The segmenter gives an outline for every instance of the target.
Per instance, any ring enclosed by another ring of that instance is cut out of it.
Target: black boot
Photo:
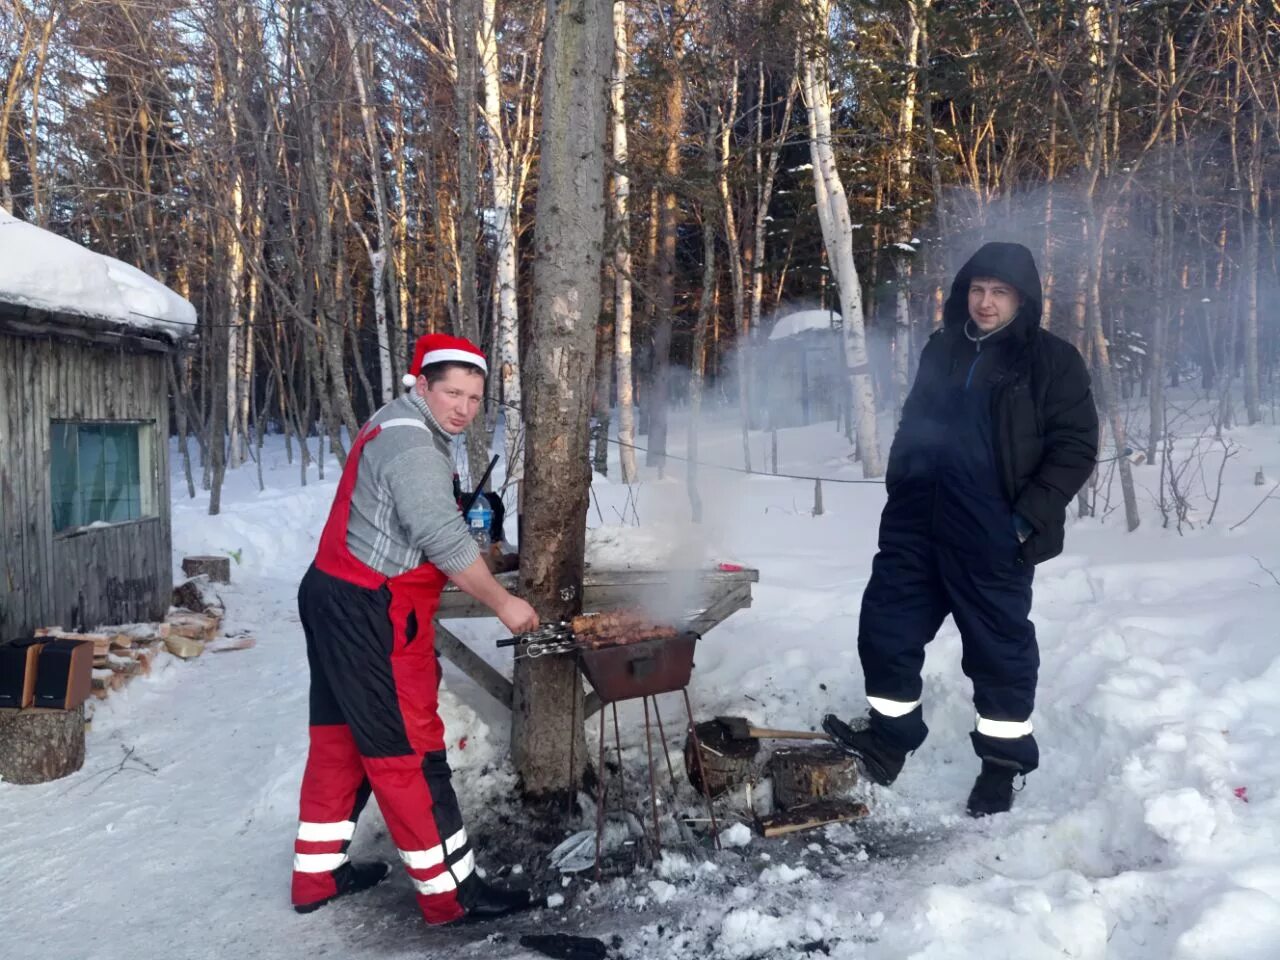
[[[502,888],[490,885],[473,873],[465,882],[459,896],[467,913],[463,919],[467,923],[483,922],[495,919],[528,909],[535,905],[532,901],[529,891]]]
[[[978,818],[1009,811],[1012,805],[1015,779],[1021,772],[1018,768],[988,760],[984,760],[968,799],[967,811],[971,817]]]
[[[373,887],[385,879],[389,872],[389,865],[380,861],[357,863],[349,861],[335,870],[334,876],[338,891],[332,896],[309,904],[295,905],[294,910],[300,914],[310,913],[339,897],[359,892]]]
[[[827,714],[822,721],[823,730],[832,738],[835,745],[856,758],[863,773],[880,786],[890,786],[900,773],[906,758],[906,753],[887,742],[868,728],[856,728],[841,720],[833,714]]]

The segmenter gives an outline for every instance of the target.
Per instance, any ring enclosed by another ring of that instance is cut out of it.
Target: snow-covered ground
[[[1037,571],[1035,611],[1043,661],[1036,723],[1044,760],[1007,815],[976,822],[962,814],[977,763],[966,738],[973,719],[955,628],[948,622],[928,653],[925,706],[932,733],[893,789],[871,791],[872,817],[784,842],[753,839],[709,859],[670,854],[658,867],[593,888],[587,874],[568,882],[564,905],[486,928],[430,930],[417,920],[407,881],[399,874],[376,890],[301,918],[289,909],[288,888],[297,795],[306,746],[306,665],[293,597],[335,490],[337,468],[303,488],[279,441],[268,443],[264,462],[267,490],[259,493],[253,464],[228,476],[221,517],[208,518],[204,495],[189,502],[175,469],[175,555],[224,551],[235,556],[226,627],[256,635],[256,648],[184,663],[170,659],[96,708],[84,770],[48,786],[0,786],[0,957],[23,958],[402,957],[527,957],[518,934],[561,931],[621,940],[620,955],[635,958],[1045,958],[1256,960],[1280,956],[1280,648],[1280,502],[1269,502],[1233,531],[1280,477],[1280,428],[1238,429],[1215,522],[1179,533],[1163,529],[1147,495],[1141,531],[1126,535],[1120,513],[1073,524],[1064,555]],[[862,682],[854,645],[859,601],[870,567],[883,491],[878,485],[824,484],[825,515],[811,516],[811,482],[702,470],[705,523],[691,533],[681,465],[661,481],[650,472],[636,489],[597,478],[591,525],[636,523],[650,551],[675,535],[681,556],[744,562],[761,570],[753,605],[709,633],[700,645],[691,693],[701,714],[739,714],[772,726],[814,726],[823,712],[860,713]],[[488,810],[511,807],[505,711],[450,667],[444,706],[461,801],[483,833]],[[781,470],[853,479],[845,440],[826,423],[780,434]],[[510,669],[496,620],[453,624],[492,663]],[[740,438],[729,423],[702,433],[703,457],[740,465]],[[394,849],[371,805],[352,853],[394,859]],[[547,892],[547,877],[480,842],[482,863],[493,873],[521,872]],[[622,736],[633,784],[644,754],[638,714],[622,710]],[[628,532],[596,533],[598,558],[626,556]],[[1139,484],[1155,493],[1158,467],[1137,468]],[[768,440],[757,433],[753,446],[758,468]],[[663,715],[679,716],[679,701],[664,697]]]

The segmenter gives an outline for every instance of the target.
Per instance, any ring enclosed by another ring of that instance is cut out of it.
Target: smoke
[[[674,479],[667,481],[647,481],[636,488],[638,525],[613,524],[589,528],[587,554],[591,568],[588,575],[605,574],[620,581],[625,605],[637,607],[655,622],[680,625],[705,608],[710,598],[703,575],[723,558],[720,547],[729,529],[730,518],[720,509],[705,510],[703,524],[690,523],[690,504],[684,482]],[[704,496],[720,494],[704,481],[699,484]]]

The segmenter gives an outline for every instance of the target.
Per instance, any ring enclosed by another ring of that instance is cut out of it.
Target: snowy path
[[[1280,643],[1280,586],[1258,563],[1280,572],[1280,504],[1234,534],[1222,523],[1185,537],[1153,527],[1128,537],[1112,523],[1080,522],[1068,534],[1068,554],[1037,572],[1035,615],[1044,660],[1036,722],[1045,760],[1008,816],[973,823],[961,811],[976,765],[966,737],[973,719],[954,626],[948,623],[928,654],[925,707],[932,733],[893,790],[876,792],[872,820],[783,843],[755,840],[705,867],[672,856],[658,869],[591,890],[570,886],[565,908],[510,921],[487,943],[479,930],[430,931],[419,924],[402,875],[363,897],[299,918],[288,909],[287,888],[298,784],[305,752],[305,661],[292,596],[331,496],[333,481],[297,488],[292,467],[273,461],[266,494],[258,494],[249,469],[231,479],[223,517],[204,518],[200,501],[175,505],[179,551],[237,550],[236,584],[225,592],[230,629],[247,629],[260,640],[253,650],[174,662],[112,696],[96,713],[83,772],[39,788],[0,784],[0,914],[7,958],[149,958],[372,956],[525,957],[513,937],[537,929],[624,936],[625,956],[696,960],[799,957],[1046,960],[1060,957],[1150,960],[1259,960],[1280,956]],[[749,562],[762,570],[754,606],[710,633],[700,648],[692,695],[702,714],[734,713],[771,725],[814,724],[825,709],[857,712],[862,682],[854,648],[859,593],[869,571],[882,492],[872,486],[827,488],[827,517],[810,518],[805,484],[759,478],[729,482],[709,498],[706,555]],[[511,793],[503,712],[465,680],[452,676],[446,717],[464,810],[493,812]],[[1280,477],[1276,432],[1251,431],[1249,465],[1230,478],[1222,509],[1231,523],[1248,512],[1261,496],[1249,482],[1256,462]],[[646,530],[681,519],[683,481],[645,482],[638,507]],[[786,437],[794,462],[829,474],[828,429]],[[354,853],[395,858],[372,808],[358,832]],[[626,502],[626,489],[602,483],[595,489],[606,518]],[[641,743],[634,714],[623,710],[623,740],[633,765]],[[470,622],[459,631],[486,641],[501,628]],[[491,849],[480,862],[501,869]]]

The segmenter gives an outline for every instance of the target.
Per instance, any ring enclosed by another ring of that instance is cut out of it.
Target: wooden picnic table
[[[737,611],[752,606],[751,585],[759,581],[759,570],[748,568],[728,570],[716,568],[693,571],[670,571],[646,569],[609,569],[588,567],[583,580],[583,613],[601,613],[633,606],[648,591],[658,591],[668,584],[676,594],[689,593],[697,597],[697,604],[682,625],[702,635]],[[450,583],[443,591],[435,622],[435,641],[437,650],[483,689],[510,709],[513,701],[513,683],[444,626],[440,621],[492,617],[492,611]],[[511,593],[519,595],[519,572],[513,571],[497,575],[498,581]],[[586,700],[586,715],[591,715],[600,705],[593,692]],[[690,578],[696,578],[697,587],[690,585]]]

